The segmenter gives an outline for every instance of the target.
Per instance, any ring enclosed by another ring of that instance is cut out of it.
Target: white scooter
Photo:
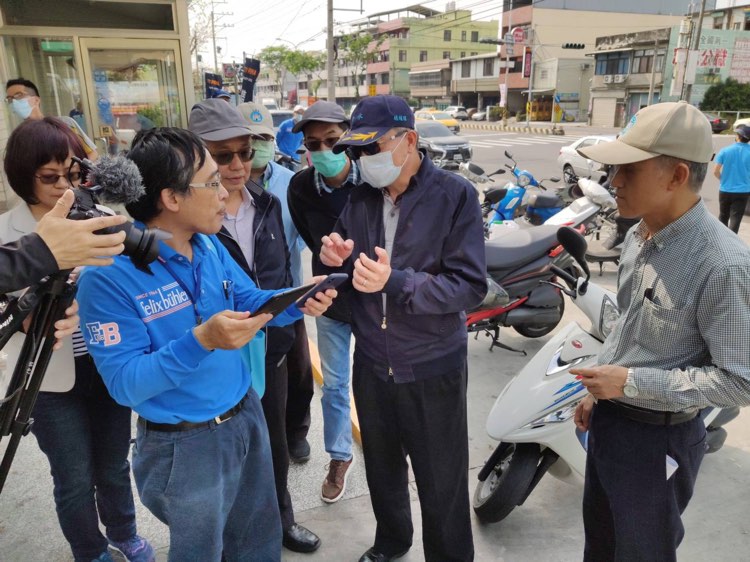
[[[568,285],[552,283],[570,297],[592,323],[587,330],[574,321],[553,336],[502,391],[488,416],[486,427],[489,435],[500,443],[480,472],[473,500],[473,509],[482,522],[496,522],[502,520],[517,506],[522,505],[546,472],[561,480],[573,483],[582,483],[585,470],[587,434],[577,430],[573,421],[576,406],[587,394],[584,385],[568,372],[572,368],[594,365],[604,339],[610,332],[619,315],[615,294],[589,281],[590,273],[585,260],[586,240],[571,227],[562,227],[558,232],[558,239],[567,252],[576,260],[586,276],[577,278],[552,265],[556,275]],[[739,408],[706,408],[701,413],[708,429],[707,452],[719,450],[726,439],[726,431],[721,427],[739,414]]]

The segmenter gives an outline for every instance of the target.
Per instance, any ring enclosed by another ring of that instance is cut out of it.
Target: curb
[[[312,340],[308,339],[309,348],[313,374],[313,377],[318,386],[322,387],[323,383],[323,379],[319,355],[317,345]],[[350,405],[352,433],[353,438],[357,443],[361,445],[361,436],[357,412],[350,384]]]
[[[525,125],[511,125],[505,126],[500,123],[493,123],[473,122],[469,123],[462,121],[459,125],[461,129],[465,128],[469,129],[486,130],[505,132],[515,132],[552,135],[564,135],[566,131],[561,127],[528,127]]]

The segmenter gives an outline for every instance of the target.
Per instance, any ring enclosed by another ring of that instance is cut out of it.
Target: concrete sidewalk
[[[530,134],[555,135],[564,135],[566,128],[584,127],[589,125],[585,123],[556,123],[532,121],[527,125],[525,121],[519,122],[514,122],[511,119],[506,125],[501,121],[494,122],[465,120],[459,122],[460,130],[478,130],[502,132],[514,132]]]

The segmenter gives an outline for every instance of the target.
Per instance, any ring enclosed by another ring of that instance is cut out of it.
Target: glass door
[[[100,154],[115,154],[128,149],[137,132],[159,126],[187,127],[185,89],[178,41],[171,40],[101,39],[81,38],[80,42],[84,73],[88,96],[88,109],[93,125],[92,136],[96,141]]]

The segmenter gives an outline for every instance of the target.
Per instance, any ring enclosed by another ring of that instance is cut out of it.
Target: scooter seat
[[[507,188],[495,187],[485,189],[484,194],[484,201],[489,203],[493,205],[499,202],[506,196],[507,192]]]
[[[547,208],[564,207],[565,205],[561,198],[557,194],[538,193],[530,195],[528,205],[529,207],[542,208]]]
[[[526,229],[512,230],[495,239],[490,240],[485,243],[486,261],[488,271],[512,269],[533,261],[546,254],[558,244],[557,237],[559,226],[543,225]]]

